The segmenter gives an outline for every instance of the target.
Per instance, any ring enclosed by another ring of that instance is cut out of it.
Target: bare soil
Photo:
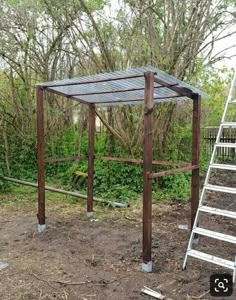
[[[48,201],[47,220],[47,230],[42,234],[37,233],[37,222],[35,214],[37,210],[36,193],[30,193],[30,201],[17,203],[12,200],[13,194],[0,194],[0,204],[9,200],[9,205],[0,205],[0,238],[1,242],[0,253],[0,261],[8,262],[9,266],[0,272],[0,300],[49,300],[54,299],[63,300],[98,300],[155,299],[141,293],[141,288],[145,286],[161,290],[167,299],[187,300],[194,299],[215,299],[209,295],[209,278],[212,273],[228,271],[216,266],[193,259],[189,259],[187,269],[183,271],[182,266],[189,236],[189,231],[179,229],[178,225],[189,223],[190,211],[190,205],[186,204],[170,202],[159,202],[153,205],[153,272],[148,274],[141,271],[141,237],[142,229],[141,208],[138,204],[124,210],[103,208],[96,206],[94,219],[90,220],[86,219],[83,206],[78,202],[70,203],[66,202],[62,199],[57,199],[55,195]],[[209,239],[202,238],[196,247],[210,253],[215,252],[223,257],[232,259],[236,252],[229,244]],[[212,220],[208,217],[202,220],[203,224],[208,225],[215,221],[214,230],[230,232],[235,234],[235,223],[225,219]],[[233,195],[225,199],[224,206],[228,205],[232,208]],[[220,197],[211,192],[210,197],[213,202]],[[236,299],[232,296],[224,299]]]

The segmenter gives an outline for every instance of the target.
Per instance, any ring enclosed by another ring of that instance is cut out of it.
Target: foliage
[[[1,164],[0,167],[0,193],[3,192],[7,192],[11,190],[10,185],[7,181],[2,179],[1,176],[5,175],[4,174],[1,168]]]
[[[202,125],[218,125],[224,102],[227,87],[229,80],[228,69],[216,70],[212,64],[223,57],[222,53],[213,57],[212,45],[223,37],[216,33],[227,31],[235,19],[229,0],[221,1],[220,5],[209,0],[174,1],[170,0],[164,1],[140,1],[126,0],[120,1],[117,10],[111,8],[112,16],[109,12],[109,7],[113,2],[104,0],[71,0],[67,1],[27,0],[16,1],[3,0],[0,4],[1,13],[0,22],[0,156],[2,172],[13,177],[33,181],[37,181],[35,82],[104,72],[150,64],[154,65],[182,79],[189,81],[209,92],[210,98],[203,101]],[[88,111],[86,107],[47,93],[45,104],[45,119],[46,157],[65,157],[88,153],[87,120]],[[101,133],[96,135],[96,153],[102,155],[141,157],[143,140],[143,105],[99,109],[103,126]],[[170,103],[156,104],[154,115],[154,158],[159,157],[164,160],[181,161],[191,161],[191,105],[184,103]],[[135,198],[142,190],[142,166],[133,164],[95,160],[95,195],[126,201],[130,198]],[[71,174],[78,169],[87,172],[87,161],[46,163],[46,178],[57,185],[71,188]],[[155,195],[160,195],[160,189],[170,197],[188,199],[190,178],[188,174],[178,174],[160,178],[158,187],[154,182],[153,187]],[[204,172],[208,159],[207,152],[202,150],[201,160]],[[0,189],[6,189],[7,185],[1,181]],[[78,121],[73,120],[76,114]]]
[[[203,99],[203,103],[204,107],[202,118],[202,125],[218,126],[220,122],[225,104],[229,90],[229,87],[232,79],[233,73],[233,69],[229,70],[225,67],[216,69],[217,68],[209,67],[207,70],[203,71],[199,74],[199,77],[202,82],[202,88],[209,94],[209,98]],[[230,113],[232,117],[233,112],[231,109]],[[230,114],[228,117],[230,118]]]
[[[183,200],[185,201],[189,200],[190,196],[190,181],[191,183],[190,177],[191,179],[190,174],[180,173],[178,173],[174,175],[168,175],[160,178],[159,182],[158,180],[159,186],[159,190],[154,190],[154,199],[166,199],[170,200],[170,199],[179,201]]]

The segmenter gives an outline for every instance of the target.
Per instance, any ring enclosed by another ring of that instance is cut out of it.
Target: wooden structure
[[[51,92],[88,105],[89,107],[89,126],[88,133],[89,137],[88,150],[88,177],[87,200],[87,212],[88,216],[92,216],[93,212],[93,193],[94,159],[113,160],[123,162],[138,163],[143,165],[143,262],[142,266],[143,270],[148,272],[152,271],[151,253],[152,243],[152,179],[161,176],[192,170],[191,197],[191,226],[193,223],[198,206],[199,192],[199,154],[200,132],[200,117],[201,95],[205,94],[153,67],[145,67],[139,69],[101,74],[72,79],[61,80],[39,84],[37,86],[37,114],[38,146],[38,213],[39,231],[45,230],[45,163],[58,161],[80,159],[77,157],[50,159],[45,160],[44,155],[44,117],[43,110],[44,96],[45,92]],[[143,160],[131,158],[124,158],[101,156],[96,156],[94,152],[95,118],[95,106],[103,104],[110,105],[115,105],[119,103],[129,104],[138,103],[144,103],[144,131]],[[192,161],[187,163],[157,161],[153,159],[152,141],[153,137],[153,110],[156,102],[183,100],[191,99],[193,103],[192,136]],[[154,173],[152,171],[152,164],[173,166],[178,167],[170,170]]]

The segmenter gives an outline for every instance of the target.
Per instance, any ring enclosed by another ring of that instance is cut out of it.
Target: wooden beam
[[[130,91],[135,91],[144,90],[145,87],[133,87],[129,88],[115,89],[105,91],[101,91],[87,92],[74,94],[70,94],[67,96],[83,96],[94,95],[105,94],[118,93]],[[163,86],[161,85],[156,85],[155,84],[154,89],[163,88]],[[175,86],[179,84],[177,84],[170,84],[170,86]]]
[[[89,103],[87,101],[83,100],[80,99],[72,96],[69,96],[68,94],[58,91],[54,90],[51,88],[46,88],[45,90],[48,92],[64,97],[68,99],[71,99],[76,101],[80,103],[86,104],[88,105]]]
[[[200,133],[200,125],[201,103],[201,96],[198,94],[192,94],[194,95],[193,100],[193,105],[192,126],[192,165],[199,165]],[[192,229],[195,218],[197,212],[199,199],[200,178],[199,175],[199,168],[192,170],[191,191],[191,229]]]
[[[92,101],[93,100],[88,100],[91,101],[90,103],[100,104],[113,103],[120,103],[131,102],[140,101],[144,101],[144,98],[140,97],[142,98],[138,98],[122,99],[101,100],[97,100],[96,102],[92,102]],[[153,97],[154,100],[160,100],[169,99],[174,98],[172,99],[178,98],[183,96],[177,94],[175,95],[158,96]]]
[[[154,81],[159,84],[174,91],[178,94],[182,96],[183,96],[193,99],[193,93],[190,89],[182,87],[173,86],[172,87],[170,83],[167,83],[159,78],[154,77]]]
[[[144,73],[140,73],[142,74],[137,74],[112,77],[105,78],[99,79],[95,79],[87,80],[76,82],[59,83],[57,84],[52,82],[48,82],[48,84],[43,84],[42,86],[43,88],[54,87],[61,87],[79,85],[88,84],[104,82],[112,81],[129,79],[133,78],[137,78],[144,77]],[[78,80],[83,80],[83,77],[82,77]],[[40,86],[40,85],[41,84],[37,85]]]
[[[44,91],[41,87],[37,87],[36,93],[37,109],[37,153],[38,167],[38,215],[37,213],[39,225],[45,225],[45,180],[44,159],[44,123],[43,102]]]
[[[200,167],[196,165],[190,165],[192,166],[188,166],[180,168],[173,169],[159,172],[155,173],[152,173],[149,175],[149,179],[150,177],[151,179],[167,175],[174,174],[187,171],[197,169]]]
[[[88,216],[92,216],[93,212],[93,189],[94,169],[94,149],[95,129],[95,105],[91,104],[89,107],[89,125],[88,136],[89,140],[88,145],[88,179],[87,196],[88,194],[87,203],[87,214]]]
[[[112,161],[125,162],[132,163],[136,163],[143,164],[143,160],[142,159],[126,158],[117,157],[107,156],[103,156],[95,155],[95,159],[99,159]],[[159,161],[155,160],[151,162],[153,163],[151,164],[155,165],[159,165],[176,166],[187,166],[191,165],[191,163],[183,162],[177,162]]]
[[[82,194],[75,192],[68,191],[61,189],[56,188],[47,186],[45,186],[45,190],[47,191],[59,193],[71,196],[77,197],[83,199],[87,199],[87,195]],[[101,198],[94,197],[93,200],[100,203],[107,204],[113,207],[127,208],[129,205],[128,203],[124,203],[114,202],[110,200],[101,199]],[[39,186],[37,185],[39,184],[26,181],[20,180],[14,178],[2,176],[0,174],[0,178],[15,183],[20,184],[31,187],[37,188]]]
[[[119,157],[105,156],[95,155],[94,158],[97,159],[122,162],[134,163],[143,164],[143,160],[142,159],[126,158]],[[49,158],[44,160],[45,163],[61,162],[66,161],[81,160],[88,159],[88,156],[82,155],[84,156],[61,157],[63,158]],[[152,163],[153,165],[157,165],[176,166],[187,166],[191,165],[191,163],[185,162],[177,162],[161,161],[153,160]]]
[[[152,246],[152,180],[149,179],[149,175],[152,170],[152,158],[153,154],[152,149],[152,142],[153,120],[153,112],[154,102],[153,98],[154,88],[154,72],[145,72],[145,86],[144,109],[144,135],[143,158],[143,246],[142,261],[143,259],[142,269],[147,272],[151,272],[152,270],[151,250]]]

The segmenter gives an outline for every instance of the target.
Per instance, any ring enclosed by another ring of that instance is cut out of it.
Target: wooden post
[[[46,227],[45,222],[45,180],[44,159],[44,122],[43,103],[44,99],[43,98],[44,92],[43,88],[39,87],[37,87],[37,92],[36,96],[37,100],[37,141],[38,163],[38,215],[37,213],[38,221],[38,231],[40,232],[44,231]]]
[[[153,119],[153,109],[154,103],[153,99],[154,83],[154,72],[145,72],[145,84],[144,107],[144,137],[143,160],[143,252],[142,256],[143,261],[142,266],[142,270],[148,272],[152,271],[151,251],[152,243],[152,180],[148,177],[152,170],[152,157],[153,153],[152,148],[152,141]]]
[[[90,217],[93,215],[93,189],[94,169],[94,148],[95,128],[95,105],[90,103],[89,108],[89,124],[88,137],[89,141],[88,146],[88,179],[87,198],[87,216]]]
[[[201,96],[198,94],[193,94],[193,105],[192,126],[192,165],[196,165],[199,166],[199,158],[200,138],[200,124],[201,102]],[[192,229],[197,210],[198,209],[199,195],[200,182],[199,173],[199,167],[197,168],[192,170],[191,192],[191,229]]]

